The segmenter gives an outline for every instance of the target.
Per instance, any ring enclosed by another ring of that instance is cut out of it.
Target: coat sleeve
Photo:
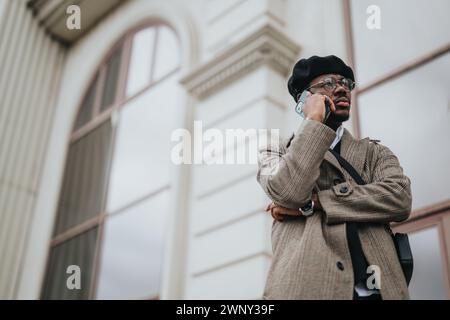
[[[408,219],[411,209],[412,201],[410,185],[410,179],[405,176],[397,158],[390,149],[385,146],[378,144],[374,144],[374,165],[372,169],[372,183],[364,185],[356,185],[346,182],[334,186],[330,189],[320,191],[318,194],[320,202],[324,210],[326,218],[326,222],[330,224],[348,222],[372,222],[379,223],[398,222]]]
[[[281,206],[289,208],[298,208],[304,206],[310,198],[315,182],[319,176],[320,165],[326,152],[336,136],[336,133],[330,128],[319,122],[311,120],[304,120],[298,130],[291,142],[289,148],[287,148],[277,140],[260,150],[258,160],[259,167],[257,177],[258,181],[268,197]]]

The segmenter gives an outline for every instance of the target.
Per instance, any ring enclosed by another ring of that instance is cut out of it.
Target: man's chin
[[[344,122],[350,119],[350,113],[348,112],[344,112],[340,113],[340,112],[338,113],[333,113],[330,115],[328,120],[334,122]]]

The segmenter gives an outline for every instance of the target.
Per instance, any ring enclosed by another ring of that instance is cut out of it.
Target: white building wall
[[[268,202],[263,192],[256,183],[257,164],[242,165],[238,164],[199,165],[193,167],[191,222],[190,236],[189,277],[187,287],[186,298],[260,298],[271,253],[269,234],[272,218],[263,211]],[[276,83],[274,88],[282,86],[283,78],[268,67],[264,66],[249,74],[238,82],[234,83],[217,94],[220,98],[212,97],[197,105],[195,120],[210,120],[213,126],[206,125],[206,129],[215,128],[223,132],[227,129],[249,129],[278,128],[283,126],[285,109],[276,96],[277,90],[268,91],[268,83]],[[221,116],[221,112],[214,112],[218,109],[229,111],[226,115]],[[210,104],[212,99],[216,101],[215,105]],[[252,88],[261,88],[253,91]]]
[[[33,212],[38,196],[45,196],[46,190],[39,187],[39,179],[49,138],[49,134],[55,107],[55,101],[59,86],[59,82],[64,60],[65,50],[48,36],[33,17],[31,11],[26,8],[26,0],[1,0],[0,5],[0,95],[1,99],[0,114],[0,252],[1,259],[0,278],[0,299],[9,299],[14,298],[18,288],[18,278],[23,266],[22,261],[27,244],[30,227],[34,220]]]

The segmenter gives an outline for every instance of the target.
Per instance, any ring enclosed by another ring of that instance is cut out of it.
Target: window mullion
[[[158,47],[159,32],[160,28],[159,27],[155,27],[155,35],[153,40],[152,57],[151,67],[149,71],[150,73],[150,84],[152,84],[154,80],[154,72],[156,63],[157,45]]]
[[[126,97],[126,87],[128,79],[129,66],[131,57],[132,37],[128,36],[125,40],[122,48],[122,52],[120,66],[120,71],[119,71],[117,91],[115,100],[117,104],[119,109]]]
[[[93,110],[92,117],[93,121],[99,115],[100,111],[101,101],[103,96],[103,92],[106,80],[107,63],[104,63],[99,72],[98,81],[96,85],[96,91]]]

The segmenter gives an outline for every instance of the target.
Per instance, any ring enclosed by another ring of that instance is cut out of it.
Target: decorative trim
[[[353,27],[352,22],[351,5],[350,0],[343,0],[342,4],[344,21],[346,50],[347,59],[351,68],[353,69],[354,74],[357,74],[357,71],[354,58],[355,54],[354,42]],[[361,139],[361,122],[359,113],[358,100],[358,90],[354,90],[352,98],[351,113],[351,120],[354,138]]]
[[[385,83],[386,82],[397,78],[426,64],[431,62],[436,59],[446,54],[450,53],[450,42],[412,61],[402,65],[396,69],[386,74],[366,85],[358,89],[357,87],[357,93],[361,94],[373,89]]]
[[[266,250],[262,250],[255,253],[244,256],[227,262],[221,263],[218,265],[206,268],[206,269],[194,272],[191,274],[193,278],[198,278],[207,274],[221,270],[250,260],[261,257],[272,258],[272,253]]]
[[[223,222],[210,226],[207,227],[194,233],[194,238],[199,238],[229,226],[243,221],[257,215],[267,215],[267,213],[265,213],[264,207],[260,207],[260,208],[255,209]]]
[[[208,62],[194,69],[182,78],[181,82],[192,95],[201,100],[211,95],[237,79],[241,78],[257,68],[266,65],[274,70],[284,76],[288,75],[297,57],[300,50],[300,46],[274,27],[270,25],[266,25],[261,28],[224,52],[220,54]]]
[[[268,95],[263,95],[248,102],[242,105],[238,108],[241,111],[246,110],[244,109],[250,108],[261,102],[268,102],[275,107],[279,108],[280,110],[284,111],[287,109],[285,104],[282,103],[278,101],[272,97]],[[229,112],[222,116],[214,120],[205,123],[204,128],[207,129],[216,127],[219,124],[231,118],[236,116],[236,110],[231,110],[233,111]]]
[[[111,13],[117,8],[129,0],[88,1],[80,0],[27,0],[26,4],[42,27],[47,31],[51,38],[67,47],[74,43],[89,32],[98,23],[107,15]],[[69,5],[76,5],[80,7],[82,12],[91,12],[82,18],[82,26],[81,30],[72,30],[72,32],[68,32],[65,26],[67,17],[66,10]]]

